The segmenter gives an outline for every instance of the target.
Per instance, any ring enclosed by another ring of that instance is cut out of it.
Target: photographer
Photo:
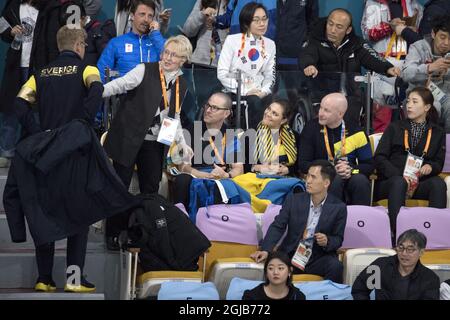
[[[331,93],[322,99],[319,111],[319,116],[318,120],[312,120],[305,127],[300,137],[300,142],[298,156],[299,169],[302,174],[306,174],[311,162],[318,159],[325,159],[333,163],[336,169],[337,175],[330,187],[329,192],[348,204],[355,205],[370,205],[370,196],[371,192],[368,177],[373,170],[373,159],[369,139],[362,129],[349,123],[347,124],[343,119],[348,105],[346,97],[340,93]]]

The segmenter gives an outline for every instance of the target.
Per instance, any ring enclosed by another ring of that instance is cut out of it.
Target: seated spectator
[[[132,19],[130,15],[132,10],[133,0],[117,0],[115,10],[115,16],[114,20],[116,25],[116,32],[118,36],[128,33],[132,30]],[[155,0],[151,2],[153,2],[155,7],[154,19],[160,23],[160,28],[162,33],[166,33],[168,29],[169,22],[171,14],[171,9],[164,10],[164,5],[163,0]]]
[[[301,134],[300,139],[298,158],[298,163],[301,174],[306,174],[310,165],[314,160],[321,159],[330,161],[336,169],[337,175],[330,187],[329,192],[348,204],[355,205],[370,205],[371,189],[368,177],[372,172],[374,167],[371,147],[368,137],[361,128],[351,123],[344,122],[343,118],[347,109],[347,99],[340,93],[332,93],[323,98],[320,106],[318,119],[311,120],[305,127]]]
[[[217,67],[217,64],[223,44],[228,33],[226,30],[217,29],[214,24],[214,17],[218,14],[223,13],[226,9],[226,1],[221,1],[221,7],[218,9],[218,0],[197,0],[183,27],[183,31],[185,35],[191,38],[196,37],[196,47],[193,54],[192,63],[199,66],[208,66]]]
[[[193,177],[207,179],[223,179],[232,178],[243,173],[243,164],[237,161],[237,153],[240,147],[237,137],[227,137],[227,126],[225,122],[231,112],[231,99],[227,94],[219,92],[211,95],[204,107],[203,116],[203,121],[196,121],[188,130],[190,139],[185,138],[187,142],[193,150],[195,156],[193,163],[185,164],[180,164],[178,167],[181,172],[186,174],[179,174],[175,178],[173,199],[175,203],[183,203],[186,208],[189,208],[190,193],[189,193],[191,182]],[[221,203],[220,193],[215,191],[216,203]],[[201,145],[196,143],[201,139]],[[201,146],[200,151],[195,147]],[[201,131],[194,128],[200,127]]]
[[[263,36],[267,32],[268,20],[267,9],[262,5],[250,1],[242,10],[239,17],[241,33],[228,36],[225,41],[219,60],[218,65],[217,76],[227,92],[231,92],[234,96],[237,91],[237,84],[236,73],[239,69],[242,73],[242,85],[241,94],[248,103],[249,127],[255,129],[263,115],[265,105],[269,101],[275,79],[275,57],[276,49],[273,41]]]
[[[391,76],[400,76],[400,70],[387,61],[382,58],[366,43],[354,33],[352,26],[352,16],[346,9],[339,8],[331,11],[328,17],[320,19],[316,25],[314,26],[304,47],[299,56],[299,66],[306,76],[315,78],[319,72],[332,73],[344,72],[345,73],[361,73],[362,67],[375,72]],[[349,104],[349,108],[345,115],[346,122],[353,122],[359,126],[361,106],[362,105],[359,87],[355,84],[353,80],[349,80],[350,86],[346,87]],[[342,82],[341,76],[337,76],[335,80],[338,84]]]
[[[371,291],[375,289],[375,300],[439,300],[439,277],[431,270],[421,264],[420,259],[425,251],[427,240],[425,235],[415,229],[410,229],[401,234],[398,240],[396,248],[397,255],[378,258],[360,273],[353,284],[352,289],[352,295],[355,300],[369,300]],[[368,286],[373,283],[373,287]]]
[[[402,75],[403,79],[409,83],[408,91],[417,86],[424,86],[431,89],[435,98],[435,105],[445,126],[446,133],[450,133],[450,32],[450,16],[439,18],[435,21],[431,35],[422,40],[416,42],[412,45],[404,63]]]
[[[127,93],[123,106],[118,110],[113,120],[104,144],[105,151],[112,160],[114,168],[126,187],[129,188],[135,165],[137,166],[140,192],[148,194],[157,193],[162,176],[163,162],[169,150],[169,146],[174,142],[182,148],[185,144],[181,126],[180,115],[187,89],[186,81],[181,77],[181,68],[185,62],[189,61],[192,53],[192,46],[187,38],[181,35],[169,38],[165,44],[160,62],[140,64],[125,75],[106,84],[103,93],[103,97]],[[128,214],[114,216],[106,222],[106,233],[109,247],[116,248],[116,238],[127,225]],[[158,139],[162,126],[166,131],[169,127],[176,131],[174,135],[169,133]]]
[[[165,40],[162,36],[159,23],[154,19],[155,13],[155,5],[153,1],[149,0],[136,0],[131,8],[132,31],[115,38],[111,40],[103,51],[97,64],[103,82],[104,80],[105,67],[118,72],[120,77],[124,75],[140,63],[159,61],[161,52],[162,52]]]
[[[293,268],[289,258],[286,253],[279,251],[270,252],[264,264],[264,276],[265,282],[250,290],[246,290],[243,295],[242,300],[305,300],[306,298],[302,292],[292,284],[292,276]]]
[[[285,201],[279,214],[269,228],[261,246],[261,251],[257,251],[250,256],[257,262],[261,262],[267,259],[268,253],[272,251],[287,230],[286,236],[277,250],[285,252],[291,257],[294,268],[294,273],[316,274],[337,283],[342,283],[343,267],[337,256],[337,249],[341,247],[343,239],[347,215],[346,205],[332,195],[327,191],[336,174],[334,167],[327,160],[316,160],[310,166],[306,180],[307,186],[307,193],[295,193],[288,196]]]
[[[267,174],[273,174],[281,176],[295,176],[295,164],[297,160],[297,140],[295,134],[289,126],[289,122],[292,115],[292,109],[287,100],[277,99],[268,106],[264,112],[263,120],[259,124],[256,133],[256,144],[254,152],[254,164],[251,169],[252,172]]]
[[[376,200],[388,198],[388,209],[393,237],[393,243],[395,243],[395,233],[397,216],[401,206],[405,204],[405,198],[409,198],[429,200],[429,207],[446,208],[446,184],[439,176],[443,167],[445,155],[445,134],[442,128],[436,124],[437,113],[433,105],[433,96],[427,88],[418,87],[409,92],[407,106],[407,119],[402,120],[391,123],[382,136],[376,150],[374,159],[378,177],[375,187],[374,198]]]

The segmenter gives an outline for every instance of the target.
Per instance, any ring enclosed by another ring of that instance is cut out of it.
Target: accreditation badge
[[[447,96],[435,83],[431,82],[430,83],[428,87],[428,88],[431,92],[433,96],[435,101],[439,101],[442,105],[444,103],[447,98]]]
[[[412,181],[411,182],[408,189],[406,194],[408,198],[411,198],[415,191],[418,185],[419,179],[419,172],[422,166],[423,162],[423,158],[414,155],[409,152],[407,157],[403,174],[403,176],[408,178]]]
[[[309,260],[311,256],[312,250],[312,248],[306,246],[304,242],[300,240],[300,242],[293,257],[291,261],[292,265],[298,268],[303,271],[304,271],[305,267]]]
[[[176,134],[179,123],[179,120],[168,117],[167,117],[163,119],[160,130],[158,135],[157,142],[170,146],[173,142],[175,139]]]

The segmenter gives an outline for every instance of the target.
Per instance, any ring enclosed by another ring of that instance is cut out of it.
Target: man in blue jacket
[[[154,62],[159,61],[160,55],[164,45],[165,41],[160,31],[160,26],[158,22],[154,20],[155,6],[154,2],[150,0],[139,0],[134,2],[131,12],[132,26],[132,31],[121,36],[112,39],[104,50],[97,64],[101,77],[102,81],[105,81],[104,73],[106,67],[116,71],[122,76],[139,64],[147,62]]]
[[[270,226],[261,246],[261,251],[257,251],[250,256],[257,262],[263,262],[267,257],[269,252],[273,250],[288,228],[286,236],[277,250],[284,251],[291,257],[294,268],[294,273],[305,273],[318,275],[337,283],[342,283],[343,265],[338,259],[336,251],[342,245],[347,215],[347,209],[345,204],[327,192],[336,174],[334,167],[327,160],[316,160],[310,166],[306,180],[307,184],[307,193],[293,193],[287,197],[279,214]]]

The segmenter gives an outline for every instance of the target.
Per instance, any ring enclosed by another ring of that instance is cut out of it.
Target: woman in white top
[[[266,103],[270,101],[270,97],[275,80],[275,58],[276,50],[275,43],[271,40],[263,36],[267,30],[269,21],[266,8],[261,4],[251,2],[244,6],[241,11],[239,18],[241,33],[239,34],[229,35],[226,39],[219,59],[217,72],[218,78],[227,91],[236,94],[237,88],[236,73],[239,69],[242,73],[242,79],[241,94],[248,104],[249,128],[256,128],[263,115]]]

